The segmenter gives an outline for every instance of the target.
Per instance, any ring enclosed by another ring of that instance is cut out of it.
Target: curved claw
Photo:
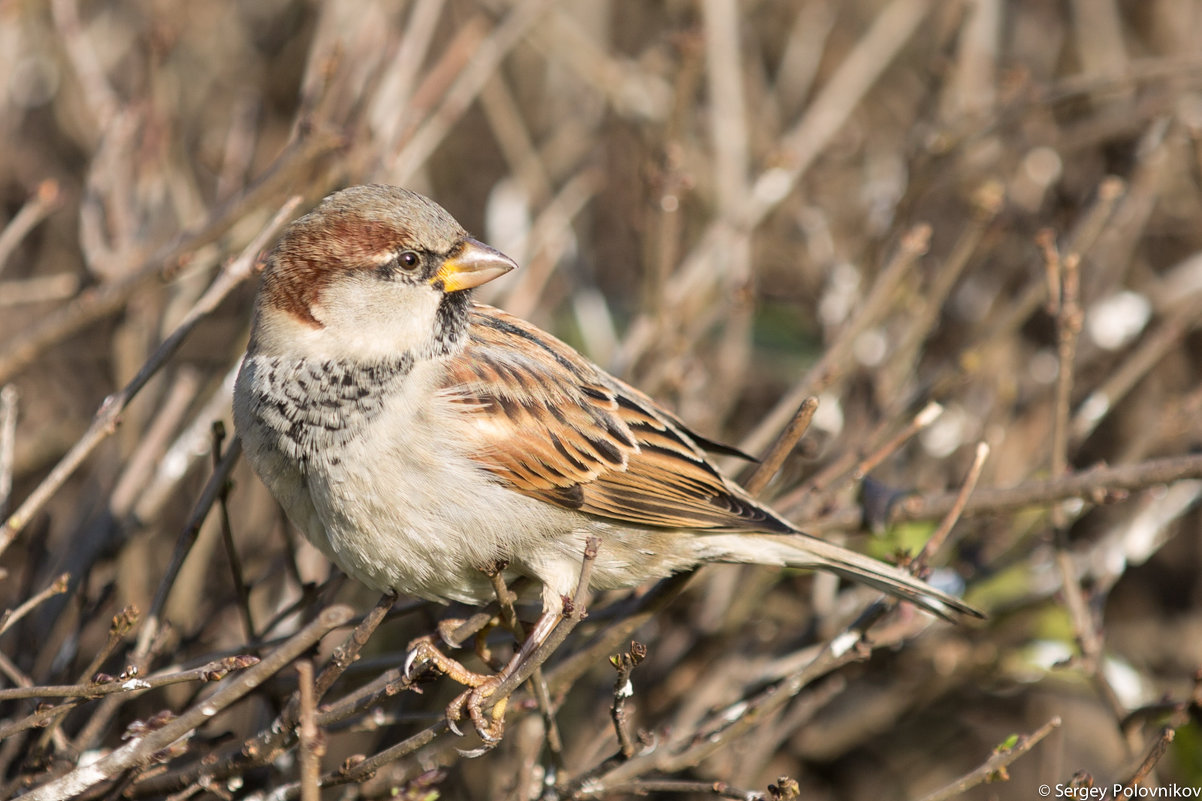
[[[413,679],[413,669],[419,664],[430,663],[458,682],[470,688],[455,698],[446,708],[446,719],[450,730],[459,737],[463,734],[457,723],[464,718],[465,708],[475,730],[482,740],[491,747],[500,741],[504,728],[504,715],[508,698],[500,698],[486,715],[483,706],[501,684],[501,677],[478,674],[467,669],[458,662],[443,655],[428,637],[418,639],[412,642],[404,664],[404,674],[407,679]]]
[[[414,676],[412,669],[417,661],[419,656],[418,651],[421,649],[414,647],[407,654],[403,667],[403,676],[407,679],[412,679]]]
[[[474,759],[487,753],[496,747],[496,743],[489,743],[473,749],[455,749],[462,757],[469,759]]]

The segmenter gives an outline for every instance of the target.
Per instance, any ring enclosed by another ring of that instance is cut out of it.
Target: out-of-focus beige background
[[[807,394],[821,400],[814,424],[763,495],[803,527],[887,559],[922,547],[964,479],[979,441],[991,446],[976,489],[932,576],[990,613],[979,626],[926,625],[906,609],[867,635],[890,646],[819,678],[742,730],[766,688],[782,686],[873,597],[826,579],[766,569],[712,567],[634,634],[650,651],[634,673],[629,725],[654,745],[628,768],[604,761],[619,748],[610,715],[614,674],[603,653],[561,694],[562,755],[548,756],[538,715],[517,703],[503,745],[475,761],[461,758],[450,735],[324,797],[536,798],[549,764],[562,797],[746,797],[789,775],[809,799],[921,798],[979,767],[1008,736],[1062,721],[1043,741],[966,797],[1029,800],[1083,772],[1105,788],[1139,774],[1143,786],[1195,787],[1202,783],[1202,583],[1197,450],[1202,438],[1198,320],[1202,318],[1202,6],[1191,0],[951,0],[563,0],[193,3],[176,0],[0,0],[0,386],[0,495],[6,501],[0,606],[18,613],[0,625],[0,687],[73,685],[138,664],[142,675],[170,675],[236,652],[264,656],[334,600],[367,612],[375,597],[347,581],[316,589],[332,569],[288,527],[255,476],[238,464],[225,514],[244,590],[236,590],[219,510],[207,515],[177,577],[170,560],[213,468],[211,422],[229,420],[230,379],[246,342],[254,278],[205,294],[293,194],[298,214],[332,189],[361,182],[397,183],[428,194],[523,267],[480,296],[536,322],[668,405],[701,433],[762,454]],[[237,797],[304,787],[293,742],[276,758],[248,764],[243,744],[269,727],[298,682],[290,666],[152,762],[93,786],[85,797]],[[59,697],[0,697],[0,793],[7,797],[111,752],[157,712],[183,713],[214,689],[196,680],[74,705]],[[429,726],[455,691],[444,678],[372,703],[324,726],[323,775],[354,754],[373,755]],[[427,604],[390,617],[323,701],[333,704],[399,664],[409,642],[447,613]],[[605,596],[547,667],[552,669],[629,614],[629,597]],[[149,363],[154,371],[112,425],[87,433],[95,413]],[[164,361],[159,346],[199,310],[206,312]],[[930,403],[940,404],[917,434],[906,428]],[[343,634],[307,654],[320,667]],[[124,609],[136,622],[109,634]],[[64,573],[66,593],[42,594]]]

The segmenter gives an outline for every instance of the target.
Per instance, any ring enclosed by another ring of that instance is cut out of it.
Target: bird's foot
[[[504,716],[508,701],[507,697],[499,699],[490,710],[485,711],[485,705],[501,683],[501,677],[495,676],[482,677],[482,682],[461,694],[448,705],[446,712],[447,721],[452,730],[459,734],[458,721],[463,718],[465,709],[476,732],[489,750],[501,740],[504,729]]]
[[[403,668],[405,678],[413,679],[421,670],[414,670],[424,665],[431,666],[459,683],[469,687],[477,687],[489,677],[470,670],[458,661],[447,656],[434,644],[432,636],[428,635],[416,639],[409,643],[407,656]]]
[[[415,677],[415,671],[424,665],[435,668],[453,680],[469,689],[455,698],[446,708],[446,719],[451,730],[458,735],[463,735],[457,723],[463,719],[465,710],[474,728],[489,750],[499,742],[504,729],[504,715],[508,698],[503,698],[496,702],[490,710],[485,711],[485,704],[501,682],[501,677],[474,672],[455,660],[445,655],[433,642],[433,636],[423,636],[411,642],[404,666],[404,675],[408,678]]]

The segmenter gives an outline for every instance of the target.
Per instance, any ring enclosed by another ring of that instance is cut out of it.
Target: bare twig
[[[1053,731],[1061,725],[1061,720],[1058,716],[1052,718],[1034,732],[1015,738],[1014,742],[997,747],[989,758],[978,767],[944,787],[925,796],[919,801],[945,801],[960,795],[972,787],[998,779],[1005,780],[1009,778],[1007,767],[1030,751]]]
[[[269,763],[287,748],[297,742],[301,700],[298,688],[272,723],[257,734],[226,753],[203,764],[189,766],[173,774],[145,779],[138,784],[139,792],[158,794],[191,786],[207,777],[212,780],[225,779],[251,767]],[[349,666],[357,660],[360,652],[393,605],[395,597],[386,594],[334,651],[328,663],[314,681],[314,703],[317,704]],[[412,685],[398,668],[387,672],[339,702],[320,709],[314,717],[315,725],[325,728],[363,711],[382,698],[390,697]]]
[[[88,430],[43,481],[5,522],[0,532],[0,554],[8,546],[19,532],[101,441],[113,432],[125,407],[154,374],[169,360],[198,323],[214,310],[224,297],[251,274],[257,255],[274,234],[292,215],[300,199],[295,197],[284,205],[243,251],[240,255],[226,266],[171,334],[155,351],[134,378],[121,390],[105,400]]]
[[[892,349],[884,370],[885,380],[880,392],[892,393],[905,384],[904,377],[912,373],[922,345],[938,325],[948,299],[967,266],[978,253],[993,222],[1003,207],[1004,189],[995,180],[986,182],[973,193],[973,213],[947,258],[939,265],[930,285],[922,291],[918,310],[907,315],[907,325],[896,348]]]
[[[695,573],[689,572],[675,575],[656,584],[654,588],[639,598],[632,609],[623,610],[617,622],[603,631],[589,644],[554,667],[548,674],[548,683],[553,694],[562,693],[584,674],[628,642],[635,631],[662,610],[682,593]]]
[[[912,570],[919,571],[926,566],[931,558],[943,545],[955,524],[959,519],[968,500],[976,486],[989,453],[988,444],[978,443],[973,462],[961,486],[955,502],[936,530],[927,541],[912,563]]]
[[[1157,764],[1166,754],[1175,737],[1175,729],[1169,726],[1163,726],[1156,739],[1147,750],[1132,776],[1123,783],[1123,791],[1114,797],[1128,798],[1132,789],[1145,781]]]
[[[925,428],[931,425],[944,411],[938,403],[932,403],[927,405],[909,420],[906,426],[881,446],[860,460],[853,472],[854,478],[862,478],[891,455],[907,441]]]
[[[319,702],[350,665],[357,660],[362,649],[395,603],[395,596],[385,594],[348,636],[346,640],[335,649],[328,662],[315,681],[315,702]],[[286,723],[292,719],[286,711],[282,719]]]
[[[847,370],[847,366],[852,360],[852,350],[857,337],[872,325],[892,302],[895,290],[914,264],[928,249],[932,228],[924,223],[912,228],[904,235],[896,253],[882,271],[853,319],[842,328],[837,339],[824,351],[823,355],[789,391],[785,393],[751,433],[742,441],[742,447],[752,452],[757,452],[766,446],[774,432],[783,426],[789,413],[806,397],[823,388],[837,374]]]
[[[19,687],[29,687],[33,686],[35,682],[16,665],[2,652],[0,652],[0,670],[11,682]]]
[[[123,677],[102,676],[96,680],[74,685],[44,686],[34,686],[0,689],[0,701],[24,698],[94,698],[107,695],[139,692],[180,683],[196,681],[215,681],[223,678],[232,671],[245,669],[258,663],[259,658],[249,655],[237,655],[215,660],[199,667],[186,670],[153,674],[142,677]]]
[[[121,105],[118,96],[108,80],[92,42],[85,36],[75,0],[54,0],[51,4],[54,20],[65,46],[76,75],[85,89],[84,93],[94,118],[95,130],[104,131],[111,124]]]
[[[65,573],[59,576],[44,589],[27,599],[15,609],[7,610],[0,619],[0,634],[6,631],[29,612],[48,598],[64,593],[68,590],[70,575]]]
[[[301,660],[296,666],[299,676],[299,688],[298,692],[300,707],[298,732],[300,759],[300,780],[302,801],[320,801],[320,762],[325,750],[321,735],[315,721],[315,696],[313,684],[313,665],[307,660]]]
[[[117,615],[113,617],[105,644],[95,653],[90,663],[82,672],[83,681],[96,675],[100,668],[121,642],[137,624],[140,615],[138,609],[132,604],[122,609]],[[133,675],[137,675],[136,668]]]
[[[9,258],[18,245],[35,226],[61,205],[61,196],[58,184],[55,180],[47,180],[42,182],[32,196],[0,232],[0,272],[2,272]]]
[[[1044,252],[1049,274],[1056,276],[1057,289],[1055,307],[1059,333],[1058,343],[1059,369],[1057,380],[1051,451],[1051,475],[1058,476],[1065,472],[1068,462],[1067,455],[1071,393],[1073,382],[1076,347],[1083,322],[1083,312],[1080,305],[1080,288],[1079,257],[1071,253],[1062,259],[1055,245],[1054,234],[1046,229],[1039,235],[1039,243]],[[1059,520],[1057,526],[1063,526],[1063,520]]]
[[[215,468],[178,537],[171,561],[160,580],[159,585],[145,624],[139,634],[139,638],[134,652],[136,659],[143,659],[149,654],[151,645],[158,633],[162,622],[162,611],[184,561],[196,541],[200,528],[218,497],[225,492],[230,473],[241,454],[241,441],[235,438]]]
[[[250,605],[249,590],[243,576],[242,566],[234,540],[228,507],[229,485],[228,480],[221,488],[217,498],[218,512],[222,536],[231,573],[231,579],[239,601],[238,605],[244,628],[247,641],[254,641],[257,636]],[[224,424],[220,421],[213,423],[212,456],[213,465],[215,473],[222,462],[222,442],[225,435]]]
[[[781,466],[788,455],[805,434],[818,407],[818,399],[812,396],[803,400],[792,419],[780,434],[759,463],[755,465],[746,481],[742,482],[745,489],[753,496],[761,494]]]
[[[158,752],[174,743],[257,687],[268,678],[291,663],[332,630],[345,624],[352,616],[351,610],[343,605],[325,609],[320,616],[253,667],[229,679],[213,694],[162,727],[131,739],[124,745],[90,765],[79,767],[62,777],[34,788],[25,797],[30,801],[50,801],[79,794],[104,781],[112,779],[129,769],[145,764]]]
[[[312,168],[314,162],[330,154],[341,142],[329,136],[316,135],[297,142],[288,148],[255,186],[216,209],[202,225],[170,242],[118,280],[89,289],[68,304],[61,307],[9,339],[0,352],[0,382],[6,381],[33,362],[41,353],[87,325],[114,313],[125,305],[134,294],[154,281],[175,274],[187,260],[189,255],[220,237],[259,204],[280,193],[278,187],[302,169]]]
[[[65,300],[75,295],[79,290],[81,281],[79,275],[68,273],[59,273],[54,275],[38,276],[22,280],[0,281],[0,308],[9,307],[17,307],[33,304]]]
[[[1051,476],[1060,476],[1067,472],[1071,392],[1073,384],[1076,348],[1083,321],[1083,312],[1080,305],[1080,285],[1079,260],[1076,254],[1060,255],[1052,231],[1046,230],[1039,234],[1038,243],[1043,251],[1049,274],[1055,282],[1058,300],[1054,304],[1058,329],[1058,370],[1053,417],[1050,462]],[[1103,637],[1100,621],[1096,619],[1082,587],[1072,559],[1067,537],[1068,515],[1062,503],[1051,508],[1051,521],[1055,531],[1055,561],[1062,578],[1062,588],[1078,644],[1082,652],[1084,669],[1120,724],[1127,712],[1102,671]]]
[[[872,448],[868,453],[851,449],[841,456],[832,460],[824,469],[780,500],[778,505],[795,513],[799,510],[803,513],[829,493],[850,482],[862,480],[875,467],[895,453],[899,448],[922,430],[932,424],[944,411],[938,403],[929,403],[909,419],[899,431],[888,433],[894,426],[882,426],[883,431],[863,438],[865,449]],[[883,442],[875,444],[887,435]]]
[[[1070,423],[1071,445],[1081,445],[1115,406],[1134,389],[1142,378],[1167,356],[1176,352],[1185,336],[1199,324],[1199,304],[1193,303],[1176,310],[1147,335],[1132,352],[1128,354],[1080,404]]]
[[[19,392],[15,386],[8,384],[0,388],[0,516],[6,516],[11,498],[13,477],[13,469],[16,434],[16,428]]]
[[[532,673],[530,683],[543,720],[545,739],[548,751],[558,770],[563,768],[563,741],[554,714],[554,706],[541,667]],[[514,603],[516,596],[506,585],[503,573],[499,568],[489,574],[505,626],[512,632],[517,643],[524,642],[526,635],[518,618]]]
[[[631,733],[627,707],[627,703],[633,695],[633,686],[630,678],[634,668],[646,658],[648,648],[642,643],[633,640],[628,650],[609,659],[617,672],[614,685],[611,715],[621,754],[628,759],[636,753],[635,737]]]
[[[878,605],[841,634],[826,643],[814,658],[786,678],[749,699],[740,701],[714,713],[709,729],[685,733],[605,770],[587,771],[574,778],[566,788],[580,797],[599,797],[652,770],[670,772],[697,765],[759,725],[816,679],[844,665],[866,659],[873,649],[905,640],[927,624],[915,616],[908,625],[894,628],[888,635],[877,637],[869,647],[860,647],[863,633],[883,615],[884,608]]]
[[[978,488],[965,504],[964,515],[988,514],[1050,504],[1077,497],[1096,504],[1120,500],[1130,493],[1181,480],[1202,478],[1202,454],[1148,460],[1137,464],[1114,466],[1100,465],[1060,477],[1029,481],[1007,488]],[[894,521],[934,519],[946,514],[956,502],[959,492],[938,492],[911,496],[894,506]],[[810,530],[845,530],[858,528],[862,521],[862,511],[850,507],[806,524]]]
[[[494,31],[474,48],[471,57],[450,88],[446,90],[439,107],[426,118],[422,125],[405,144],[392,164],[391,173],[399,184],[407,182],[418,168],[429,158],[430,154],[445,138],[448,130],[463,113],[496,71],[502,59],[521,39],[532,25],[539,20],[552,4],[552,0],[521,0]]]
[[[639,797],[655,793],[676,794],[727,799],[736,799],[740,801],[759,801],[764,795],[736,788],[723,781],[712,782],[662,779],[636,779],[612,788],[612,793]],[[586,793],[576,797],[591,797]]]

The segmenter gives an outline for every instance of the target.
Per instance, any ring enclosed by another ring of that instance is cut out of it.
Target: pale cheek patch
[[[428,287],[379,282],[371,278],[342,281],[327,288],[314,308],[314,315],[323,326],[321,338],[328,356],[365,360],[387,358],[405,352],[418,352],[426,349],[433,335],[440,296]]]

